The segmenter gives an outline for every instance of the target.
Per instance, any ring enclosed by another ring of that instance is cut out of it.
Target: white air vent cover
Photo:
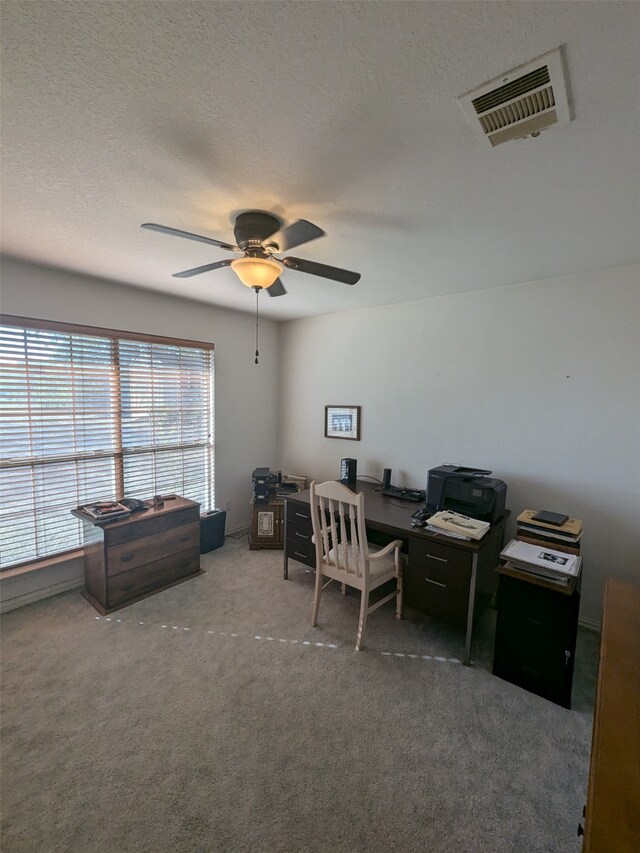
[[[538,136],[540,132],[554,125],[567,125],[571,120],[563,62],[560,47],[487,83],[459,98],[459,103],[475,131],[493,147],[508,141],[529,136]]]

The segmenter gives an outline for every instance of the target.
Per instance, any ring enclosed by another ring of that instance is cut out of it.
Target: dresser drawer
[[[199,544],[200,526],[199,521],[158,533],[154,535],[134,539],[127,543],[110,548],[107,553],[107,575],[113,576],[130,570],[138,566],[156,561],[167,555],[185,551]]]
[[[472,555],[441,544],[411,539],[409,547],[409,562],[404,573],[405,601],[408,607],[438,619],[461,626],[466,624],[468,610]]]
[[[110,577],[107,582],[108,606],[115,607],[120,604],[127,603],[136,597],[143,596],[165,585],[197,573],[200,566],[200,554],[199,545],[182,552],[148,563]]]
[[[153,536],[171,529],[191,523],[199,522],[200,517],[199,504],[182,509],[144,517],[144,513],[134,513],[126,523],[113,525],[105,528],[105,541],[108,548],[129,542],[135,539]]]

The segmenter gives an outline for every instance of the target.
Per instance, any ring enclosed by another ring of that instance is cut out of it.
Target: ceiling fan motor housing
[[[262,242],[280,229],[281,223],[277,218],[269,214],[256,211],[249,211],[239,214],[236,218],[234,228],[234,234],[237,246],[243,251],[262,248]]]
[[[230,266],[244,284],[251,287],[255,286],[267,288],[270,296],[281,296],[287,293],[278,276],[283,267],[354,286],[359,280],[361,274],[304,259],[289,257],[278,259],[275,255],[324,236],[325,232],[309,221],[300,219],[283,228],[283,224],[277,216],[261,211],[246,211],[237,215],[234,222],[234,234],[237,246],[212,238],[155,223],[142,223],[143,228],[215,246],[233,252],[241,251],[244,257],[233,260],[222,260],[175,273],[175,277],[186,278]],[[246,275],[240,275],[241,268]]]

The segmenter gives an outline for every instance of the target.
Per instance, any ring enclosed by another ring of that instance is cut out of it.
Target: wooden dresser
[[[160,505],[132,515],[128,518],[104,525],[95,523],[79,513],[74,512],[83,522],[85,558],[85,588],[82,595],[102,614],[106,614],[202,573],[200,566],[200,519],[199,504],[182,497],[177,497]]]
[[[640,848],[640,586],[610,579],[605,586],[599,667],[584,834],[584,853],[636,853]]]

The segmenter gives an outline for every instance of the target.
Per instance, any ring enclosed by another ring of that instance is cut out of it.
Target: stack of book
[[[278,484],[276,494],[276,498],[281,499],[287,498],[293,494],[297,493],[298,489],[298,484],[282,482]]]
[[[582,559],[579,555],[572,554],[555,550],[543,545],[538,545],[516,540],[511,540],[501,553],[501,558],[506,561],[504,566],[535,576],[562,587],[568,587],[579,576]]]
[[[490,523],[483,521],[452,511],[439,511],[429,518],[424,528],[429,532],[446,534],[455,538],[467,540],[479,540],[486,534],[490,527]]]
[[[576,555],[580,553],[580,545],[583,525],[581,520],[544,511],[525,509],[517,518],[516,539],[532,544],[544,544],[557,550]]]
[[[297,492],[307,488],[307,478],[303,476],[287,474],[283,474],[280,482],[278,485],[276,493],[276,498],[286,498]]]

